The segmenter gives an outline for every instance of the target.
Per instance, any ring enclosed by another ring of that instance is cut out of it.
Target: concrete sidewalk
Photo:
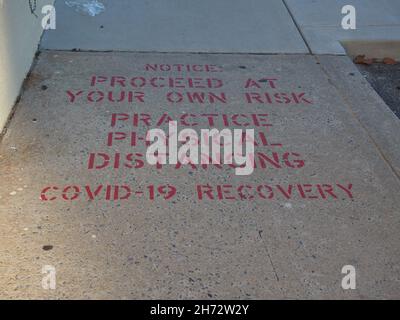
[[[326,28],[336,29],[336,17],[320,18],[315,12],[325,1],[289,1],[168,1],[106,1],[106,12],[94,18],[78,14],[57,0],[58,28],[45,34],[41,46],[42,50],[25,85],[14,115],[0,143],[0,234],[0,298],[167,299],[276,299],[281,298],[324,299],[395,299],[400,297],[400,210],[400,122],[338,47],[343,33],[318,34],[316,27],[326,23]],[[167,130],[167,120],[177,120],[179,129],[255,129],[256,168],[251,176],[237,176],[230,165],[166,165],[155,167],[146,163],[146,130],[159,127]],[[344,265],[354,265],[357,275],[357,290],[342,290],[342,270]],[[42,286],[43,269],[56,271],[56,290],[48,290]],[[378,23],[396,25],[398,16],[390,14]],[[113,52],[69,52],[73,49]],[[362,8],[360,26],[366,25],[364,12]],[[383,0],[386,9],[390,8],[392,2]],[[316,51],[336,55],[313,55]],[[368,32],[371,36],[376,34],[372,27]]]
[[[110,0],[101,0],[106,6],[105,12],[95,17],[79,14],[65,5],[64,1],[59,0],[55,2],[58,15],[58,30],[46,32],[42,43],[42,49],[63,50],[79,49],[84,50],[109,51],[145,51],[168,52],[216,52],[257,53],[306,53],[307,49],[290,16],[281,0],[251,0],[247,1],[237,0],[222,0],[218,1],[206,0],[198,1],[176,0],[167,1],[161,0],[144,1],[138,0],[120,0],[116,3]]]
[[[0,146],[0,232],[5,236],[0,245],[1,298],[134,298],[184,299],[354,298],[398,298],[400,294],[398,278],[400,261],[399,169],[399,122],[367,84],[346,57],[285,56],[105,53],[43,52],[32,73],[14,117]],[[157,168],[148,165],[143,158],[145,147],[142,139],[148,129],[155,127],[165,128],[168,117],[179,121],[179,128],[244,128],[250,121],[256,132],[256,171],[250,176],[236,176],[229,166],[183,166],[167,165]],[[224,85],[218,89],[188,89],[152,86],[149,82],[139,89],[111,85],[111,76],[140,79],[162,78],[179,79],[196,78],[198,83],[208,78],[219,79]],[[354,265],[357,272],[357,291],[341,289],[342,266]],[[53,266],[57,273],[57,290],[45,290],[41,287],[42,269],[46,265]],[[197,66],[195,71],[162,71],[153,69],[179,64],[185,66]],[[108,140],[113,132],[125,132],[128,139]],[[104,163],[104,155],[112,161]],[[390,132],[394,140],[387,139]]]
[[[166,2],[161,0],[146,1],[128,0],[121,0],[116,3],[109,0],[102,0],[106,7],[105,12],[95,17],[80,14],[65,5],[65,0],[56,0],[56,7],[58,15],[58,30],[45,32],[41,49],[62,50],[131,51],[248,53],[284,53],[288,54],[309,53],[308,47],[313,54],[327,54],[344,55],[343,42],[369,43],[378,41],[385,45],[392,56],[399,47],[393,45],[400,42],[400,3],[396,0],[356,0],[351,3],[356,8],[357,30],[343,30],[341,24],[342,17],[341,8],[349,3],[344,0],[258,0],[244,1],[240,0],[230,1],[194,1],[174,0]],[[399,52],[396,57],[400,59]]]

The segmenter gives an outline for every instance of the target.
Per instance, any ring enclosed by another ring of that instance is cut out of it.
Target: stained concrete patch
[[[122,0],[116,1],[102,0],[106,8],[104,12],[95,17],[80,14],[65,5],[64,0],[57,0],[56,4],[57,16],[57,29],[45,32],[41,45],[41,49],[68,50],[77,49],[103,51],[111,50],[124,51],[188,52],[263,53],[308,53],[307,49],[289,14],[281,0],[251,0],[247,1],[237,0],[202,1],[174,0],[167,1],[161,0],[144,1],[138,0]]]
[[[9,128],[0,145],[0,231],[3,235],[0,260],[1,275],[0,284],[2,298],[248,298],[399,298],[400,244],[399,181],[393,168],[373,139],[368,127],[363,126],[347,101],[346,92],[332,83],[334,74],[326,61],[310,56],[273,56],[46,52],[41,55],[32,75],[36,79],[26,88]],[[177,120],[179,129],[236,128],[254,128],[256,133],[256,169],[251,176],[237,176],[230,166],[163,165],[159,168],[148,165],[143,157],[146,148],[143,138],[149,128],[165,127],[168,119]],[[354,265],[357,273],[357,289],[344,291],[341,287],[343,265]],[[57,276],[57,290],[44,290],[41,285],[43,266],[54,266]],[[347,65],[343,58],[333,61],[338,70]],[[118,139],[108,139],[119,131]],[[357,83],[352,90],[361,90]]]

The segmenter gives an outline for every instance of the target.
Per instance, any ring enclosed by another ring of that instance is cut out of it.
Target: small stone
[[[51,245],[45,245],[41,248],[45,251],[48,251],[53,249],[53,246]]]

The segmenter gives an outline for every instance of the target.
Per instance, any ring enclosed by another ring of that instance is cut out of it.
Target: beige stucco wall
[[[17,97],[19,95],[21,86],[31,66],[43,30],[41,24],[42,17],[41,10],[42,6],[53,3],[53,0],[37,0],[37,17],[31,14],[28,0],[0,0],[0,132],[2,131]]]

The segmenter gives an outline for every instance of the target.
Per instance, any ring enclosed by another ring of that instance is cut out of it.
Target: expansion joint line
[[[308,51],[309,51],[309,54],[312,54],[312,51],[302,31],[293,14],[290,9],[288,3],[287,5],[286,0],[282,0],[282,1],[288,12],[293,22],[296,27],[306,46]]]

